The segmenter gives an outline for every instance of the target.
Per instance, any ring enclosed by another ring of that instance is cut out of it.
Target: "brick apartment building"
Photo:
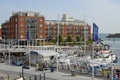
[[[9,21],[2,24],[2,33],[3,33],[2,37],[8,42],[8,41],[14,44],[18,43],[19,41],[19,44],[26,44],[27,40],[27,34],[29,33],[30,40],[33,42],[36,42],[41,40],[44,39],[44,32],[39,31],[42,30],[44,30],[44,20],[45,22],[44,17],[45,16],[39,15],[39,13],[32,12],[28,11],[30,12],[12,12],[12,16],[10,17]],[[5,39],[4,37],[5,35]]]
[[[85,24],[83,20],[77,20],[72,17],[68,16],[70,15],[64,14],[61,20],[60,21],[56,20],[46,20],[45,23],[45,31],[47,31],[47,36],[51,36],[55,38],[57,36],[58,24],[59,22],[59,35],[60,33],[65,40],[69,34],[70,35],[71,35],[74,40],[76,39],[76,36],[81,36],[79,37],[84,38],[85,33],[86,35],[87,40],[89,38],[91,38],[91,26],[86,23]]]
[[[40,45],[41,41],[45,41],[47,38],[51,37],[56,39],[58,30],[58,25],[59,27],[59,34],[61,34],[65,40],[69,34],[70,35],[73,37],[74,40],[76,37],[77,36],[79,36],[83,38],[86,34],[86,39],[91,38],[91,26],[86,23],[82,20],[77,20],[72,17],[68,16],[70,15],[64,14],[61,20],[45,20],[45,17],[36,12],[26,11],[21,11],[23,12],[19,11],[21,12],[12,12],[12,15],[9,20],[2,24],[2,39],[5,39],[7,43],[10,42],[12,44],[27,44],[28,38],[29,38],[30,42],[34,43],[32,44],[37,44],[39,43]],[[26,35],[28,35],[29,32],[29,37]]]

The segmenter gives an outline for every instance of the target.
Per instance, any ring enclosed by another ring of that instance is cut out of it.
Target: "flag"
[[[30,32],[28,28],[27,33],[27,39],[29,42],[30,38]]]
[[[98,27],[94,22],[93,24],[93,41],[97,42],[98,40]]]

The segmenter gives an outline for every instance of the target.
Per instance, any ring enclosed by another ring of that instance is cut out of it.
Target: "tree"
[[[62,41],[63,43],[63,39],[62,35],[59,35],[59,45]]]
[[[88,42],[87,40],[88,44],[92,44],[93,41],[92,40],[89,36],[88,38]]]
[[[72,42],[73,40],[71,35],[70,34],[67,38],[67,42]]]
[[[76,41],[79,42],[80,40],[80,36],[76,36]]]

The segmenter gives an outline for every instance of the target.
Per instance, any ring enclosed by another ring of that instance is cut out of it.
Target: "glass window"
[[[16,23],[16,27],[17,29],[17,25]]]
[[[40,28],[40,32],[43,32],[42,28],[41,30]]]
[[[24,31],[23,27],[20,31],[22,34]]]
[[[24,36],[22,35],[20,35],[20,38],[24,38]]]
[[[40,38],[43,38],[42,34],[41,36],[40,34]]]
[[[22,27],[24,27],[24,24],[22,23],[19,25]]]
[[[44,20],[40,19],[40,23],[41,22]]]
[[[40,24],[40,27],[42,27],[42,24]]]
[[[24,21],[24,18],[20,18],[20,21]]]
[[[15,20],[17,23],[17,18]]]

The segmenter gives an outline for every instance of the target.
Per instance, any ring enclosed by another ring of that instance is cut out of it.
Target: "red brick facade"
[[[26,15],[29,13],[25,12],[23,15],[23,13],[19,13],[18,15],[15,14],[11,16],[8,22],[2,24],[2,34],[3,32],[2,37],[3,39],[5,35],[7,39],[20,40],[26,41],[27,39],[27,32],[29,27],[30,29],[30,34],[31,40],[44,40],[49,37],[55,38],[57,37],[58,27],[59,25],[59,34],[61,34],[62,35],[65,40],[69,34],[70,35],[74,38],[75,40],[76,36],[80,36],[80,37],[84,38],[84,32],[86,27],[86,32],[87,38],[91,38],[91,26],[87,24],[86,26],[84,23],[84,22],[63,21],[59,21],[59,22],[56,20],[45,20],[45,17],[40,15],[35,16],[28,14],[30,15]],[[5,31],[6,33],[6,34],[4,33]]]
[[[87,24],[88,25],[86,25],[83,23],[79,23],[73,22],[75,23],[69,22],[59,22],[59,34],[61,34],[65,40],[69,34],[70,35],[73,37],[74,40],[76,37],[77,36],[81,36],[79,37],[84,38],[84,33],[85,25],[86,27],[86,34],[87,38],[91,38],[91,26]],[[58,21],[49,21],[51,20],[45,22],[45,31],[46,31],[45,35],[46,33],[45,37],[51,36],[52,37],[56,37],[57,36],[58,26]]]

